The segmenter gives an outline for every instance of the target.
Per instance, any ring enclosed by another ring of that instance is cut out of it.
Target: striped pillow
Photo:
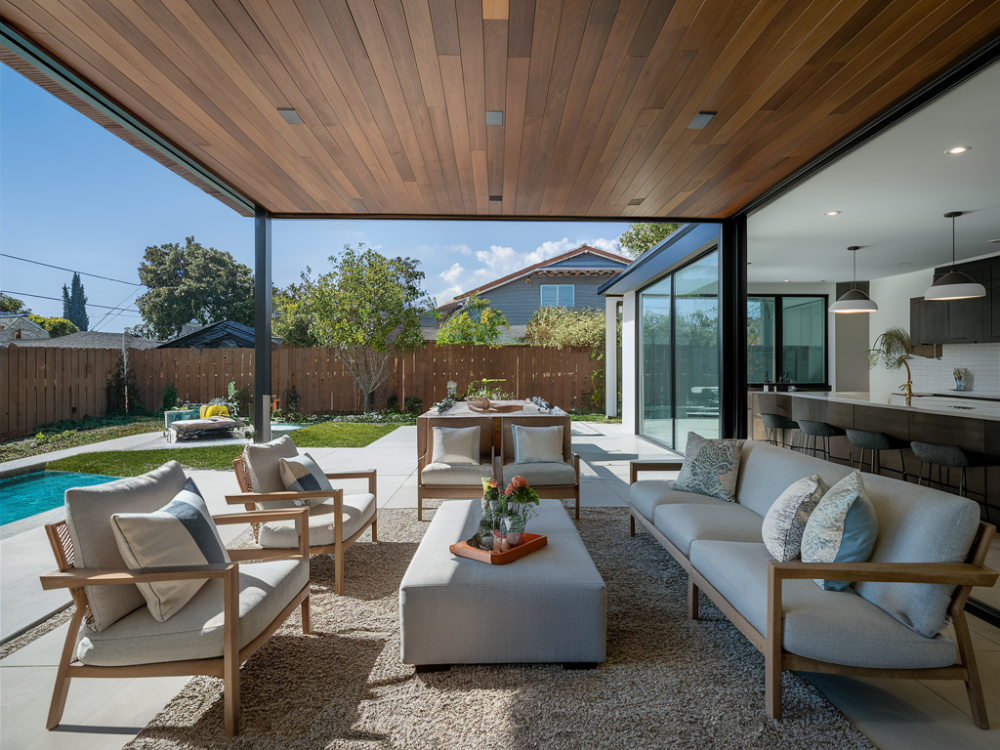
[[[184,488],[164,507],[151,513],[125,513],[112,515],[111,524],[118,548],[129,570],[143,572],[148,569],[169,566],[230,563],[230,559],[205,502],[192,479],[188,479]],[[187,580],[137,584],[154,619],[163,623],[183,608],[208,580],[206,579]]]
[[[279,458],[279,473],[285,488],[290,491],[313,491],[328,490],[332,492],[334,488],[323,472],[309,454],[305,453],[291,458]],[[328,498],[318,497],[317,498],[295,499],[291,502],[296,506],[314,507],[321,504]],[[277,507],[272,502],[269,507]]]

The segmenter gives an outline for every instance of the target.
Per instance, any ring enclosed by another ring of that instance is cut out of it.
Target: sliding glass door
[[[707,438],[716,438],[720,436],[719,405],[719,255],[713,251],[640,292],[641,322],[640,372],[641,382],[640,433],[682,453],[686,447],[688,431],[693,431]]]
[[[827,297],[823,295],[748,296],[747,311],[748,384],[758,384],[779,382],[803,385],[824,385],[827,381]]]

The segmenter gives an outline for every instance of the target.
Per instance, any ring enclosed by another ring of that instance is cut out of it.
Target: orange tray
[[[495,554],[491,552],[471,547],[466,541],[451,545],[449,549],[454,555],[494,565],[501,565],[513,562],[547,545],[547,536],[522,532],[522,543],[506,552]]]

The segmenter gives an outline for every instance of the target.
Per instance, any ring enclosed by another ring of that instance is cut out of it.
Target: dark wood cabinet
[[[948,336],[949,308],[947,302],[926,301],[922,298],[911,299],[910,324],[911,344],[916,345],[928,345],[950,343]]]
[[[913,345],[976,343],[1000,342],[1000,256],[958,265],[956,269],[965,273],[986,288],[986,297],[949,301],[928,301],[923,298],[910,299],[910,334]],[[951,266],[935,269],[935,280],[951,270]]]

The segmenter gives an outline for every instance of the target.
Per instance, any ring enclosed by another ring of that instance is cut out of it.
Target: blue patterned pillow
[[[860,472],[855,472],[836,483],[823,497],[810,516],[802,537],[801,558],[804,563],[863,562],[869,559],[876,541],[878,525],[875,509],[866,493]],[[813,579],[822,589],[832,591],[841,591],[850,587],[851,582],[821,579]]]
[[[305,453],[291,458],[279,458],[279,468],[281,479],[287,490],[295,492],[328,490],[333,491],[333,486],[320,468],[309,454]],[[292,499],[292,507],[311,507],[322,504],[326,498],[319,498]],[[274,508],[279,507],[277,503],[268,503],[269,507]]]
[[[729,501],[734,501],[739,472],[740,461],[744,440],[709,440],[689,431],[687,442],[687,455],[678,477],[672,484],[674,490],[691,492]]]

